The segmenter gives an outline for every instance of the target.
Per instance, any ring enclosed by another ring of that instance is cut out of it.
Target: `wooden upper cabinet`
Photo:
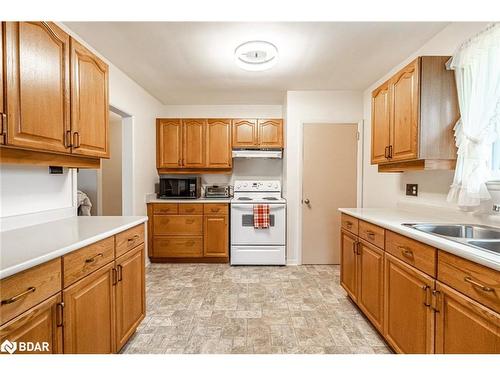
[[[437,308],[436,321],[436,353],[441,354],[500,354],[500,315],[449,287],[437,281],[436,295],[437,299],[435,303]]]
[[[390,105],[389,82],[386,82],[372,93],[372,136],[371,163],[374,164],[387,161],[389,156],[390,146]]]
[[[182,123],[180,119],[157,119],[157,168],[182,168]]]
[[[206,120],[202,119],[184,119],[182,122],[182,140],[183,149],[182,166],[188,168],[203,168],[205,165],[205,140]]]
[[[456,151],[453,129],[459,117],[457,91],[453,72],[446,69],[446,63],[450,56],[423,56],[417,58],[372,92],[372,121],[371,160],[372,164],[379,164],[379,171],[397,172],[407,170],[432,169],[453,169],[455,165]]]
[[[258,134],[257,119],[234,119],[232,127],[232,148],[251,148],[258,147]]]
[[[231,168],[232,166],[231,131],[231,119],[207,119],[206,142],[206,168]]]
[[[90,156],[109,158],[108,124],[109,108],[108,85],[108,65],[72,37],[71,42],[71,125],[73,153]]]
[[[434,353],[434,313],[430,306],[431,302],[431,294],[435,282],[431,277],[406,264],[386,253],[385,255],[384,310],[384,337],[398,353],[414,354]]]
[[[259,147],[270,148],[283,148],[283,121],[280,119],[258,119],[258,141]]]
[[[390,84],[392,93],[391,134],[391,144],[392,148],[390,156],[392,161],[410,160],[418,158],[418,139],[419,123],[418,119],[419,101],[419,60],[417,59],[408,65],[399,72],[391,79]]]
[[[7,109],[7,137],[6,144],[20,148],[69,153],[69,142],[66,138],[70,129],[70,37],[52,22],[5,22],[5,50],[7,56],[5,60]]]

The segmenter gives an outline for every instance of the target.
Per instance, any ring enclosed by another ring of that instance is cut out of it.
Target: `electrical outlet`
[[[406,195],[409,196],[417,196],[418,194],[418,184],[406,184]]]
[[[49,166],[49,174],[63,174],[63,167],[59,166]]]

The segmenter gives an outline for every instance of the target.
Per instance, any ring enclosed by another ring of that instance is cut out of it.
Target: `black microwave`
[[[161,199],[195,199],[201,197],[201,178],[199,177],[174,178],[168,177],[160,177],[159,192],[158,197]]]

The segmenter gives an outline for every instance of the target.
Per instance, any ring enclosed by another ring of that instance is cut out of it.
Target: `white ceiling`
[[[164,104],[282,104],[285,90],[361,90],[365,89],[416,50],[448,24],[440,22],[360,23],[348,22],[308,23],[180,22],[67,22],[66,25]],[[239,44],[249,40],[266,40],[276,44],[280,54],[278,64],[268,72],[247,72],[237,67],[233,60],[233,51]]]

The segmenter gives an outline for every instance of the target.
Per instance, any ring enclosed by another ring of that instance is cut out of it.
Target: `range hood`
[[[259,158],[278,159],[282,159],[282,150],[260,149],[236,149],[232,151],[232,158]]]

